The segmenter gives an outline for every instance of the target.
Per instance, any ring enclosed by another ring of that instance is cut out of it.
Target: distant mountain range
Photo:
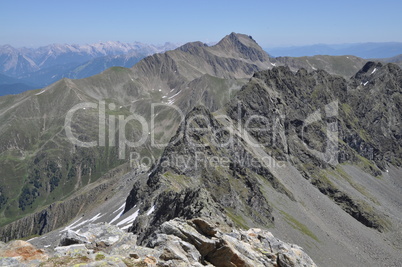
[[[137,42],[133,43],[106,42],[86,45],[54,44],[38,48],[15,48],[9,45],[0,46],[0,95],[15,94],[30,90],[47,86],[63,78],[80,79],[101,73],[107,69],[116,66],[129,68],[147,56],[174,49],[178,46],[169,42],[159,46],[151,45]],[[313,70],[318,67],[312,62],[316,61],[319,69],[324,65],[327,71],[348,77],[356,72],[367,61],[362,58],[375,58],[379,61],[401,64],[400,56],[395,56],[402,53],[402,43],[364,43],[360,44],[354,44],[332,45],[322,44],[306,46],[284,47],[265,49],[271,57],[271,61],[281,63],[297,69],[303,67],[309,70]],[[346,69],[341,66],[337,66],[339,61],[349,61],[345,58],[341,59],[327,57],[315,58],[305,58],[313,55],[329,55],[333,56],[350,55],[356,56],[351,60],[359,64],[343,64]],[[295,59],[295,57],[303,57],[302,59]]]
[[[19,79],[0,74],[0,96],[2,95],[15,94],[21,93],[25,91],[30,90],[37,88],[35,85],[28,83],[30,82],[19,80]]]
[[[0,82],[4,88],[0,91],[0,95],[11,93],[17,93],[21,92],[23,88],[40,88],[48,85],[64,77],[77,79],[91,76],[99,73],[113,66],[132,67],[136,62],[149,55],[173,49],[177,47],[176,45],[169,43],[159,46],[150,45],[137,42],[135,43],[108,42],[86,45],[54,44],[38,48],[15,48],[9,45],[0,46],[0,74],[17,79],[17,81],[4,83],[3,80],[11,80],[1,77]],[[20,84],[19,90],[13,91],[17,84]]]
[[[303,56],[326,55],[338,56],[345,55],[353,55],[359,57],[368,59],[371,58],[388,58],[393,57],[397,55],[402,54],[402,43],[398,42],[387,42],[383,43],[363,43],[341,44],[336,44],[332,45],[328,44],[319,44],[303,46],[279,47],[273,48],[269,48],[265,49],[270,55],[275,57],[282,56],[299,57]]]

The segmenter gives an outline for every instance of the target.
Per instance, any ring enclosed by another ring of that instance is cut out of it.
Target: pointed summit
[[[267,54],[257,43],[251,36],[243,34],[236,33],[232,33],[226,36],[216,45],[214,47],[221,49],[227,53],[232,51],[242,58],[247,59],[254,61],[261,61],[261,62],[270,60]]]

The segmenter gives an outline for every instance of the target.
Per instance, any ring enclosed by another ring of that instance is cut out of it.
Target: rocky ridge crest
[[[146,246],[138,246],[136,236],[119,229],[115,226],[107,224],[91,224],[75,232],[70,230],[62,235],[58,244],[48,245],[45,250],[38,250],[28,242],[20,241],[13,241],[6,244],[0,243],[0,266],[46,266],[79,264],[81,266],[101,266],[105,265],[118,266],[241,266],[249,267],[260,266],[294,267],[299,266],[316,266],[309,256],[305,253],[301,247],[283,242],[275,238],[270,232],[259,229],[239,230],[233,229],[229,232],[225,232],[216,227],[206,220],[199,218],[190,220],[176,219],[168,221],[162,224],[153,235],[152,241]]]

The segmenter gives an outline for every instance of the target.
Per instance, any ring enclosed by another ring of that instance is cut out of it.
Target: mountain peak
[[[251,47],[255,48],[259,48],[261,49],[257,43],[251,36],[244,34],[236,33],[232,32],[231,34],[227,35],[219,42],[218,42],[217,46],[225,46],[229,45],[234,47],[243,46]]]
[[[243,34],[237,33],[232,32],[232,33],[226,36],[219,42],[214,47],[221,49],[225,51],[232,51],[237,53],[239,57],[252,60],[253,61],[267,61],[268,57],[267,53],[263,50],[251,36]]]

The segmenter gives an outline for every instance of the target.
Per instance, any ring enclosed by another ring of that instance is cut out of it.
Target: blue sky
[[[402,0],[365,1],[341,0],[335,1],[315,0],[235,1],[113,1],[97,0],[41,1],[0,0],[0,44],[10,44],[14,46],[38,46],[53,43],[92,43],[102,41],[140,42],[158,44],[166,42],[182,43],[193,41],[213,42],[219,40],[232,31],[251,35],[262,47],[268,47],[325,43],[384,42],[393,41],[402,42]]]

